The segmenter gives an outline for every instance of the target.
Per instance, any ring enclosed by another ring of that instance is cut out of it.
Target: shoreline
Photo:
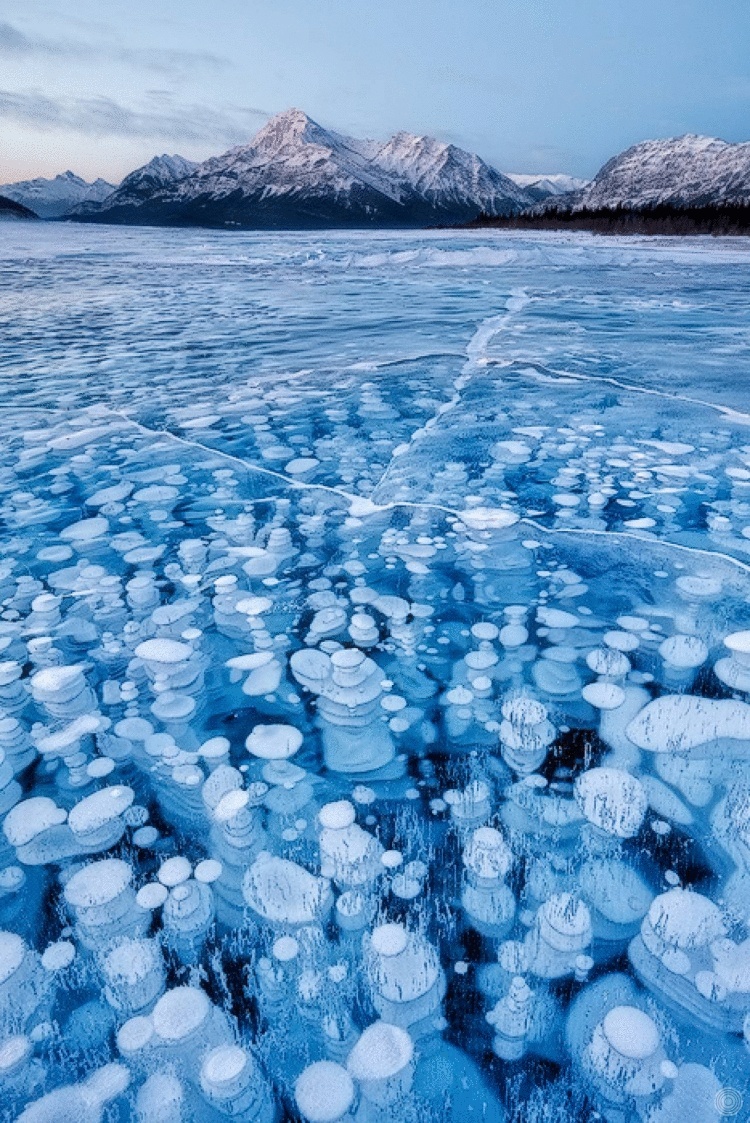
[[[611,235],[682,236],[708,235],[719,237],[750,237],[750,206],[683,208],[661,205],[645,210],[611,209],[567,211],[551,209],[541,213],[523,213],[506,216],[481,215],[461,228],[470,230],[488,229],[586,232]]]
[[[745,211],[741,215],[709,208],[702,210],[634,211],[554,212],[500,216],[481,215],[469,221],[428,225],[351,225],[333,224],[280,226],[184,222],[106,220],[64,216],[48,218],[32,215],[1,214],[0,219],[11,225],[57,226],[120,229],[183,230],[202,230],[217,233],[307,234],[322,233],[342,234],[455,233],[492,232],[588,233],[604,236],[750,238],[750,207],[732,209]]]

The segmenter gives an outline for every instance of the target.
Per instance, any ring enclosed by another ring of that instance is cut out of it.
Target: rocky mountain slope
[[[575,205],[577,209],[609,209],[622,208],[637,210],[666,205],[682,208],[744,204],[750,203],[750,143],[733,144],[715,138],[693,135],[639,143],[610,160],[583,191]]]
[[[570,222],[581,216],[598,216],[609,224],[614,216],[650,216],[675,222],[690,215],[701,215],[701,223],[711,222],[711,214],[736,215],[740,222],[747,207],[750,221],[750,143],[729,143],[719,139],[694,135],[687,135],[677,138],[645,141],[633,146],[607,162],[588,185],[571,193],[545,199],[530,210],[529,218],[558,216]]]
[[[0,194],[0,221],[9,220],[19,220],[29,219],[34,220],[40,218],[35,212],[14,200]]]
[[[197,163],[178,155],[161,154],[127,175],[121,182],[105,199],[96,202],[86,201],[69,211],[69,217],[81,217],[114,211],[124,207],[138,207],[157,193],[189,175],[198,167]]]

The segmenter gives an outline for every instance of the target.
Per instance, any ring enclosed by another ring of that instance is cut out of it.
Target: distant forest
[[[731,235],[750,235],[750,205],[709,206],[697,208],[682,208],[666,204],[662,204],[649,208],[634,210],[626,208],[566,210],[552,208],[534,213],[527,212],[508,216],[494,216],[483,214],[466,224],[466,228],[499,228],[553,230],[585,230],[607,234],[687,235],[706,234],[718,236]]]

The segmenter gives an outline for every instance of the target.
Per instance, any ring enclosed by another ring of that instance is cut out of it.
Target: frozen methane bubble
[[[28,946],[21,936],[13,932],[0,930],[0,1023],[6,1027],[14,1023],[22,1027],[32,1018],[45,997],[45,985],[44,972],[39,955]]]
[[[321,828],[320,839],[321,873],[343,889],[360,888],[372,883],[381,872],[381,858],[384,850],[377,839],[355,823],[355,808],[347,799],[326,804],[321,808],[318,816]]]
[[[236,1044],[219,1045],[205,1054],[200,1068],[200,1086],[206,1101],[223,1115],[233,1118],[239,1117],[251,1123],[272,1123],[276,1116],[271,1089],[249,1051]]]
[[[604,680],[600,680],[583,686],[581,693],[584,699],[593,707],[603,711],[615,710],[624,703],[626,696],[624,690],[615,683]]]
[[[109,523],[107,519],[101,516],[96,516],[83,519],[69,525],[60,531],[60,538],[70,543],[75,549],[86,549],[94,542],[106,535],[109,530]]]
[[[6,814],[3,824],[3,832],[8,843],[15,848],[16,856],[23,865],[42,865],[55,860],[61,854],[66,855],[73,849],[63,828],[68,814],[47,796],[33,796],[18,803]]]
[[[292,726],[280,724],[256,725],[246,740],[245,744],[248,752],[255,757],[267,760],[280,760],[287,759],[296,754],[302,745],[303,737],[300,731]]]
[[[155,941],[146,939],[133,939],[125,937],[117,942],[102,956],[101,969],[105,983],[104,994],[111,1006],[120,1013],[129,1017],[151,1008],[163,992],[165,985],[165,971],[161,949]]]
[[[584,846],[583,859],[577,875],[577,886],[591,913],[592,929],[595,940],[624,943],[635,934],[654,896],[647,883],[629,859],[623,843],[638,836],[645,821],[648,805],[647,790],[639,779],[620,769],[603,767],[587,770],[576,779],[574,787],[576,801],[587,822],[580,834]]]
[[[320,729],[326,766],[332,771],[357,775],[381,773],[384,777],[391,774],[386,770],[394,763],[395,749],[388,729],[381,720],[382,672],[376,663],[356,648],[342,648],[329,655],[319,649],[304,649],[293,653],[290,662],[292,673],[301,686],[317,697],[318,724]]]
[[[414,1064],[414,1044],[408,1032],[400,1027],[379,1020],[365,1029],[349,1055],[346,1066],[349,1073],[368,1101],[382,1107],[403,1101],[412,1085]]]
[[[587,821],[605,833],[622,839],[634,837],[638,833],[646,814],[648,802],[645,790],[637,778],[619,769],[602,767],[588,770],[578,777],[575,784],[575,793],[578,804]]]
[[[445,991],[445,979],[435,948],[418,934],[407,930],[403,925],[393,922],[377,926],[362,938],[373,1005],[384,1020],[404,1028],[415,1027],[439,1011]]]
[[[147,1078],[138,1090],[135,1105],[137,1123],[182,1123],[185,1118],[185,1102],[186,1096],[184,1086],[176,1076],[168,1073],[154,1073]]]
[[[664,671],[664,684],[673,688],[690,685],[699,669],[708,659],[708,648],[702,639],[693,635],[676,634],[664,640],[659,646],[659,653],[663,661]]]
[[[84,849],[91,852],[108,849],[120,840],[125,830],[125,824],[122,817],[133,802],[135,793],[132,788],[123,785],[105,787],[78,802],[71,810],[68,816],[68,824],[76,842]]]
[[[740,701],[713,699],[690,695],[667,695],[656,699],[643,708],[627,727],[627,736],[639,748],[655,753],[666,753],[684,755],[691,758],[709,758],[725,755],[747,756],[747,743],[750,739],[750,705]]]
[[[63,666],[49,666],[35,672],[30,679],[31,691],[34,699],[52,719],[72,718],[85,712],[93,711],[96,707],[96,701],[93,693],[86,680],[83,666],[76,664]]]
[[[529,696],[521,695],[503,702],[502,710],[503,720],[500,727],[501,751],[503,758],[512,770],[520,775],[526,775],[535,771],[543,764],[549,747],[555,737],[555,731],[547,716],[547,708],[539,701]]]
[[[112,1063],[102,1067],[80,1083],[60,1087],[32,1103],[18,1116],[18,1123],[99,1123],[104,1119],[108,1104],[122,1095],[130,1083],[130,1072],[127,1065]]]
[[[354,1107],[356,1096],[354,1082],[345,1068],[333,1061],[318,1061],[308,1066],[297,1079],[294,1089],[295,1100],[299,1113],[307,1123],[338,1123],[350,1119],[350,1110]]]
[[[245,658],[245,664],[242,669],[250,672],[242,685],[242,693],[249,697],[257,697],[271,695],[278,689],[282,681],[283,671],[281,663],[273,656],[271,652],[261,651]],[[230,660],[228,665],[233,666],[236,661]]]
[[[75,929],[82,943],[94,952],[102,949],[108,942],[123,936],[144,936],[150,920],[149,914],[138,904],[133,886],[133,872],[130,864],[121,859],[112,858],[93,862],[83,866],[65,882],[64,899],[75,919]]]
[[[745,630],[727,635],[723,642],[730,654],[718,660],[714,666],[714,671],[718,678],[731,689],[746,694],[750,694],[750,631]]]
[[[664,1089],[664,1094],[648,1111],[647,1117],[648,1123],[683,1123],[687,1119],[700,1123],[719,1123],[722,1117],[726,1118],[728,1108],[733,1110],[739,1103],[737,1091],[733,1086],[722,1086],[716,1075],[709,1067],[692,1062],[686,1062],[677,1067],[669,1062],[665,1073],[669,1082]]]
[[[584,1068],[590,1072],[596,1083],[604,1092],[607,1100],[618,1103],[652,1099],[664,1085],[670,1068],[661,1042],[658,1028],[652,1017],[639,1007],[622,1005],[611,1008],[596,1027],[583,1059]]]
[[[291,928],[323,922],[331,907],[333,901],[328,878],[314,876],[297,863],[276,856],[262,850],[245,874],[243,885],[243,892],[246,903],[257,916],[273,927]]]
[[[740,1033],[744,1019],[750,1011],[750,939],[738,943],[729,937],[727,921],[720,908],[709,898],[690,890],[676,887],[655,898],[642,924],[640,934],[630,943],[629,956],[636,973],[658,996],[672,1005],[690,1012],[691,1017],[711,1029]]]
[[[549,979],[560,978],[575,973],[579,957],[585,953],[591,943],[593,936],[590,911],[584,902],[572,893],[566,892],[552,895],[539,909],[525,942],[527,959],[533,974]]]
[[[492,827],[479,827],[472,832],[463,848],[463,861],[465,872],[465,882],[461,896],[461,902],[469,921],[481,934],[490,937],[502,938],[509,930],[516,912],[516,900],[511,890],[504,882],[512,864],[512,853],[501,833]]]
[[[494,1029],[493,1052],[505,1061],[518,1061],[549,1033],[554,1012],[553,1003],[543,990],[533,991],[521,975],[511,976],[506,992],[484,1018]],[[507,965],[513,970],[512,954]]]
[[[162,915],[164,938],[167,945],[172,948],[182,962],[186,964],[196,963],[201,956],[203,947],[209,935],[214,918],[214,897],[210,884],[189,878],[171,888],[163,904]]]
[[[222,1010],[213,1005],[203,990],[192,986],[179,986],[171,989],[161,996],[154,1007],[149,1020],[154,1034],[145,1044],[147,1048],[157,1043],[163,1055],[190,1079],[194,1078],[194,1067],[209,1048],[232,1043],[232,1030],[228,1019]]]

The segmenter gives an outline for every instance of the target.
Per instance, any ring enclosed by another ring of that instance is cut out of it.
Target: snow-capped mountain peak
[[[374,192],[394,201],[399,196],[387,175],[371,165],[357,142],[324,128],[300,110],[292,109],[272,117],[248,144],[237,146],[200,164],[189,178],[175,188],[175,195],[184,200],[207,196],[217,199],[232,197],[269,199],[273,198],[332,197],[344,204],[348,196]],[[367,205],[375,206],[374,198]]]
[[[326,146],[334,135],[326,130],[301,110],[292,108],[274,116],[260,129],[251,142],[251,146],[257,150],[269,153],[277,153],[302,144],[308,144]]]
[[[556,197],[583,190],[591,181],[562,173],[540,174],[528,174],[506,173],[511,180],[526,191],[535,201]]]
[[[376,148],[372,158],[378,166],[416,186],[420,183],[432,183],[451,158],[451,146],[432,137],[415,135],[402,131],[397,133],[382,145]]]
[[[180,180],[191,174],[199,164],[178,155],[163,154],[154,157],[146,164],[136,169],[123,179],[118,188],[118,192],[124,189],[133,189],[146,184],[152,187],[163,186]]]
[[[583,194],[579,205],[591,209],[641,209],[665,204],[682,208],[750,203],[750,142],[732,143],[716,138],[692,134],[678,137],[645,141],[631,147],[606,163]]]
[[[531,201],[524,191],[474,155],[431,137],[400,132],[385,142],[355,139],[325,128],[299,109],[289,109],[271,118],[250,141],[191,168],[182,175],[161,179],[159,162],[178,159],[162,156],[129,176],[94,215],[101,220],[139,221],[148,213],[148,221],[250,226],[411,225],[459,222],[476,217],[480,213],[501,214],[519,210]],[[75,217],[94,216],[89,207]]]
[[[198,167],[197,163],[175,154],[171,155],[165,153],[154,157],[149,162],[129,173],[101,204],[95,204],[84,202],[71,211],[70,217],[80,218],[107,213],[113,208],[130,207],[139,207],[156,193],[180,181],[191,174]]]
[[[101,178],[90,183],[69,170],[52,178],[38,177],[32,180],[22,181],[0,186],[0,194],[30,209],[43,218],[57,218],[69,212],[73,207],[86,202],[100,203],[104,199],[116,188]]]
[[[508,178],[489,166],[476,155],[447,142],[428,136],[416,135],[400,131],[374,152],[373,163],[403,180],[408,187],[434,202],[478,202],[485,213],[501,213],[508,210],[508,203],[523,206],[529,201],[525,193]]]

